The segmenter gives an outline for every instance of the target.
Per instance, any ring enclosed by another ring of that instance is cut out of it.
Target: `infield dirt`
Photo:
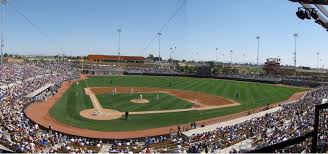
[[[98,120],[111,120],[120,118],[124,113],[115,110],[109,109],[103,109],[96,96],[101,94],[112,93],[114,90],[117,93],[165,93],[193,103],[195,105],[191,108],[183,109],[165,110],[149,111],[131,112],[128,113],[132,115],[139,114],[147,114],[164,113],[179,112],[197,110],[203,110],[220,108],[233,106],[240,105],[240,104],[234,101],[220,96],[210,95],[205,93],[189,91],[168,89],[164,89],[144,87],[97,87],[95,88],[84,88],[85,92],[90,98],[95,109],[90,109],[82,110],[80,113],[81,116],[89,119]]]

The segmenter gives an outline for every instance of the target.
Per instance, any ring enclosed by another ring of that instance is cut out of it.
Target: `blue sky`
[[[321,63],[328,67],[328,33],[321,27],[310,20],[303,21],[297,18],[295,13],[299,4],[290,2],[286,0],[187,0],[186,4],[164,30],[161,41],[161,55],[166,59],[169,55],[169,48],[175,46],[177,50],[172,56],[179,59],[215,60],[215,48],[220,49],[219,60],[230,61],[230,50],[233,50],[233,62],[256,62],[257,40],[254,38],[261,35],[260,62],[263,63],[267,57],[280,57],[283,64],[293,64],[294,40],[292,34],[299,33],[298,42],[297,57],[298,65],[302,65],[316,67],[316,52],[320,52]],[[58,43],[55,44],[44,37],[12,8],[8,6],[5,13],[5,51],[9,53],[30,54],[56,54],[60,46],[66,55],[109,54],[116,54],[118,41],[117,28],[121,27],[123,31],[121,35],[121,45],[122,55],[140,55],[145,56],[150,53],[158,55],[158,39],[154,40],[146,51],[143,50],[149,42],[173,13],[179,5],[180,0],[55,0],[10,0],[10,4],[14,5],[53,39]]]

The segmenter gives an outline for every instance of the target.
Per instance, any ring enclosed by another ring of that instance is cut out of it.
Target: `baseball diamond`
[[[236,113],[253,109],[265,105],[278,103],[286,100],[296,93],[304,91],[307,89],[282,86],[278,86],[267,84],[227,80],[205,79],[182,77],[122,76],[111,77],[92,77],[81,80],[76,84],[71,84],[69,89],[65,91],[62,97],[49,109],[49,118],[50,118],[70,127],[74,127],[103,132],[121,132],[141,130],[147,130],[164,127],[187,124],[194,121],[204,120]],[[113,118],[113,120],[92,120],[80,115],[81,111],[88,109],[96,108],[86,91],[85,88],[90,88],[96,95],[95,99],[99,99],[101,103],[97,103],[103,108],[120,111],[128,111],[129,106],[115,106],[115,104],[107,104],[115,100],[120,101],[112,97],[122,97],[126,94],[127,100],[131,99],[130,93],[132,88],[136,94],[144,93],[144,98],[148,96],[145,92],[151,92],[151,94],[165,90],[168,95],[170,91],[177,92],[176,99],[180,100],[182,104],[178,102],[170,107],[166,107],[166,103],[170,104],[169,100],[160,97],[159,99],[165,99],[160,104],[152,110],[146,106],[138,107],[143,104],[132,104],[131,113],[128,120],[123,120],[123,113],[118,117]],[[200,94],[209,95],[206,97],[218,97],[218,99],[208,98],[213,102],[201,103],[207,100]],[[38,117],[33,116],[33,106],[28,108],[31,112],[30,118],[37,121]],[[187,96],[191,98],[183,98],[189,91],[193,94]],[[137,114],[141,111],[148,111],[144,114]],[[116,88],[117,94],[110,93]],[[166,113],[160,111],[171,110],[177,109]],[[236,93],[239,93],[239,98],[235,98]],[[80,136],[88,136],[81,132]],[[186,106],[180,107],[184,102]],[[193,100],[197,102],[192,105]],[[230,104],[238,104],[234,105],[229,107]],[[40,107],[34,108],[40,110]],[[171,81],[172,85],[168,85]],[[57,128],[53,125],[53,129]],[[28,117],[30,112],[27,112]],[[185,101],[189,99],[189,102]]]
[[[0,153],[125,153],[129,154],[194,153],[328,153],[328,62],[327,58],[328,22],[328,0],[257,0],[247,1],[194,0],[131,0],[127,1],[109,0],[92,1],[82,0],[32,1],[0,0],[1,9],[0,40]]]

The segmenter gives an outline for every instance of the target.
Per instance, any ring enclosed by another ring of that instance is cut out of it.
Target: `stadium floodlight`
[[[216,62],[218,62],[218,57],[217,52],[218,54],[218,48],[214,49],[216,50]]]
[[[317,11],[313,8],[299,7],[297,12],[296,13],[297,17],[303,20],[306,19],[311,19],[311,17],[315,20],[317,20],[319,16],[318,17]]]
[[[310,13],[311,17],[315,20],[317,20],[319,16],[318,15],[316,10],[314,8]]]
[[[297,40],[298,34],[296,33],[293,34],[294,38],[294,66],[296,69],[297,63],[296,65],[297,60],[296,62],[297,58],[296,56],[298,55],[296,55],[297,51],[296,53],[297,49]]]
[[[310,20],[311,18],[309,11],[306,9],[305,11],[305,15],[306,19]]]
[[[169,52],[170,57],[170,61],[169,61],[171,64],[172,60],[172,54],[173,50],[172,49],[174,48],[170,47],[170,54]]]
[[[316,51],[317,59],[317,69],[319,69],[319,54],[321,53],[317,52]]]
[[[222,58],[223,68],[225,65],[225,61],[226,63],[225,58],[225,54],[223,53],[221,54]]]
[[[160,36],[161,38],[162,33],[158,32],[157,35],[158,35],[159,45],[159,63],[161,63],[161,54],[160,56],[161,43]]]
[[[122,29],[120,28],[117,29],[118,35],[118,62],[117,62],[119,66],[120,58],[120,38],[121,40],[120,36],[121,38],[120,34],[122,31]]]
[[[311,19],[311,18],[308,11],[305,9],[301,7],[297,9],[299,10],[296,12],[297,17],[303,20],[306,19]]]
[[[296,13],[297,17],[303,20],[305,19],[305,11],[303,10],[298,10]]]
[[[173,59],[174,57],[173,53],[174,54],[176,54],[176,46],[174,46],[174,51],[172,53]],[[177,57],[176,56],[176,58],[177,58]]]
[[[233,50],[230,50],[230,65],[232,65],[233,59],[232,61]]]
[[[328,20],[324,17],[328,17],[328,12],[326,8],[318,3],[306,3],[298,2],[304,7],[299,7],[297,12],[296,13],[297,17],[303,20],[306,19],[311,19],[311,17],[316,21],[314,22],[320,25],[328,31]],[[295,0],[296,3],[297,0]],[[310,5],[313,4],[315,5]],[[290,0],[292,1],[294,0]]]
[[[256,36],[256,38],[258,42],[257,55],[257,67],[259,67],[259,52],[260,48],[259,50],[260,46],[260,36]]]

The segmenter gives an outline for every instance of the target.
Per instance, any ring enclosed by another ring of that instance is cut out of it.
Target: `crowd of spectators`
[[[2,70],[8,70],[4,72],[1,72],[4,78],[8,78],[5,83],[0,89],[0,143],[14,152],[31,152],[70,153],[90,153],[99,152],[103,144],[103,140],[93,139],[89,139],[81,137],[68,136],[59,132],[52,131],[51,128],[43,128],[29,120],[23,113],[24,107],[36,99],[26,99],[25,96],[47,84],[51,83],[55,85],[55,87],[59,87],[63,81],[75,79],[79,77],[78,70],[73,66],[67,63],[58,64],[54,62],[49,62],[47,63],[33,63],[7,64],[0,66]],[[156,146],[156,145],[169,140],[162,136],[157,138],[146,138],[139,142],[138,140],[120,141],[111,142],[112,147],[109,152],[131,152],[132,150],[136,150],[140,152],[146,152],[150,150],[150,145]],[[47,93],[55,94],[56,90],[47,90],[40,93],[37,97],[43,100],[47,99]],[[23,69],[26,73],[22,73]],[[10,78],[14,76],[16,78]],[[126,147],[132,147],[130,149]]]
[[[129,67],[131,68],[126,68],[126,71],[129,73],[146,73],[163,74],[178,74],[180,73],[175,70],[167,67],[153,67],[149,68],[135,67]]]
[[[1,72],[1,82],[7,84],[16,83],[0,88],[0,144],[5,146],[16,152],[70,152],[79,153],[98,152],[105,142],[100,140],[69,136],[47,129],[40,128],[37,124],[33,124],[23,113],[24,107],[32,101],[23,97],[48,83],[52,83],[59,87],[63,81],[78,78],[79,73],[74,67],[67,63],[58,64],[56,63],[39,63],[37,64],[26,63],[22,64],[8,64],[0,66]],[[110,143],[110,147],[107,152],[122,152],[126,153],[135,152],[179,152],[183,153],[188,152],[214,152],[245,140],[251,139],[251,148],[242,150],[250,150],[278,143],[295,137],[302,136],[313,129],[314,117],[314,108],[316,104],[320,104],[323,99],[328,97],[328,86],[323,86],[310,91],[300,100],[294,103],[286,104],[281,105],[282,109],[277,112],[269,113],[264,116],[255,118],[235,125],[218,128],[214,131],[194,135],[188,140],[183,140],[179,135],[172,138],[162,136],[143,139],[138,140],[134,139],[123,141],[116,140]],[[325,109],[321,114],[320,123],[319,145],[323,146],[327,146],[328,140],[328,113]],[[300,152],[304,151],[308,152],[310,148],[310,140],[285,149],[279,152]],[[158,71],[154,68],[141,71],[149,72]],[[241,149],[234,150],[231,152],[240,152]],[[56,90],[51,92],[55,94]]]
[[[123,71],[123,69],[119,67],[118,67],[114,64],[115,65],[111,64],[113,65],[107,64],[84,64],[83,67],[85,69],[87,69],[99,71]],[[82,68],[82,65],[79,66]]]
[[[85,64],[82,69],[86,69],[90,70],[99,72],[95,74],[110,74],[105,72],[121,71],[122,72],[142,74],[143,73],[166,74],[177,74],[179,73],[175,70],[171,68],[162,66],[160,67],[150,67],[144,66],[140,67],[136,66],[131,66],[119,67],[115,65],[117,64]],[[81,68],[83,67],[81,66],[80,66]]]
[[[266,75],[250,74],[240,74],[237,73],[233,74],[220,74],[216,76],[221,77],[227,78],[241,80],[239,79],[246,80],[250,80],[261,81],[278,82],[282,81],[282,77],[278,76],[270,75]]]
[[[15,76],[11,82],[22,81],[2,87],[0,90],[0,135],[0,144],[1,144],[16,152],[96,152],[100,147],[99,141],[71,137],[58,133],[54,133],[50,130],[41,129],[37,124],[34,124],[24,115],[23,110],[26,105],[32,100],[23,98],[28,94],[49,83],[52,83],[58,86],[64,81],[78,78],[78,74],[77,70],[66,64],[35,64],[25,63],[23,64],[8,64],[1,66],[1,70],[8,70],[0,73],[5,77]],[[29,80],[23,80],[24,73],[19,72],[24,69],[27,69],[31,72],[28,73]],[[41,71],[36,73],[33,76],[33,71]],[[57,145],[59,148],[52,148]],[[6,83],[10,83],[8,79]],[[49,75],[48,73],[52,71]]]
[[[320,104],[328,95],[328,87],[325,86],[309,91],[299,102],[281,105],[282,109],[277,112],[269,113],[262,117],[252,118],[252,119],[235,125],[218,128],[214,131],[193,135],[188,143],[189,152],[198,152],[207,151],[214,152],[217,150],[225,148],[229,146],[247,139],[251,139],[252,141],[250,149],[243,149],[243,152],[271,145],[297,137],[301,136],[313,130],[315,105]],[[325,147],[327,146],[327,133],[328,113],[325,109],[321,114],[319,144]],[[297,145],[297,148],[300,152],[304,151],[309,152],[310,148],[310,139],[309,141]],[[296,152],[294,148],[290,148],[282,149],[283,152]],[[231,152],[241,152],[235,149]]]
[[[32,64],[27,63],[22,65],[23,64],[17,64],[13,63],[15,64],[9,64],[1,65],[0,68],[0,77],[1,75],[0,81],[0,85],[12,83],[16,81],[21,81],[28,78],[44,74],[48,73],[47,70],[43,69]]]

